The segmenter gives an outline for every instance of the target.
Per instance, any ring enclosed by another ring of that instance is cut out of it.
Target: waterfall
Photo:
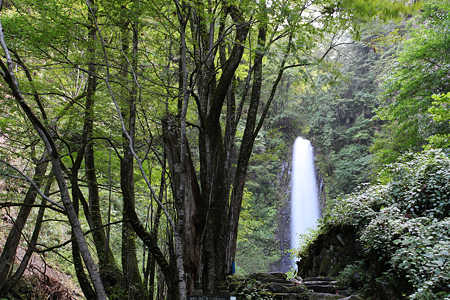
[[[299,248],[299,235],[306,233],[308,228],[312,228],[316,227],[316,221],[320,216],[318,192],[314,162],[314,153],[313,148],[309,140],[298,137],[295,142],[293,149],[291,187],[291,215],[290,219],[291,237],[291,248]]]

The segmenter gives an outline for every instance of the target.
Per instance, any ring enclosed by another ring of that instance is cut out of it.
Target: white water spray
[[[314,153],[312,145],[308,140],[298,137],[295,142],[293,147],[292,170],[291,193],[291,216],[290,220],[291,236],[291,248],[299,248],[299,235],[306,233],[308,228],[315,228],[317,220],[320,216],[318,196],[318,192],[314,162]]]

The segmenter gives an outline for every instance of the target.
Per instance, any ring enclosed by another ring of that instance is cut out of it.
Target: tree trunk
[[[34,252],[36,246],[43,220],[45,209],[46,200],[42,198],[41,206],[39,209],[32,235],[27,249],[18,268],[14,274],[6,283],[4,289],[5,296],[19,281],[21,279],[31,257]],[[45,188],[44,193],[47,197],[49,194],[51,185],[53,181],[51,178],[49,178]]]
[[[78,242],[72,242],[72,254],[73,262],[77,278],[84,295],[86,299],[90,299],[97,300],[97,296],[91,284],[87,275],[86,275],[83,263],[78,246]],[[72,167],[72,174],[71,178],[72,186],[72,196],[74,209],[77,216],[79,212],[79,199],[82,195],[78,187],[78,180],[77,173],[78,175],[78,170],[75,171]],[[80,156],[78,167],[79,169],[79,164],[81,164],[82,155],[83,154],[79,153],[79,158]],[[72,229],[71,238],[74,239],[76,238]],[[77,166],[77,163],[73,164]],[[85,211],[89,211],[86,208]],[[92,223],[88,221],[88,223]]]
[[[219,27],[215,25],[216,19],[210,18],[209,28],[203,17],[213,12],[210,4],[197,2],[195,7],[191,7],[190,22],[194,41],[195,69],[196,80],[190,91],[196,101],[198,113],[201,200],[198,204],[186,194],[185,202],[191,202],[191,206],[196,208],[186,212],[190,217],[183,216],[185,229],[190,231],[189,235],[200,238],[196,249],[199,253],[198,263],[194,265],[199,275],[198,279],[202,290],[210,295],[216,293],[218,287],[230,273],[236,250],[237,232],[247,170],[256,136],[265,117],[273,95],[269,99],[258,122],[262,84],[263,59],[266,53],[267,17],[264,0],[260,4],[257,47],[254,58],[254,65],[250,68],[248,80],[253,71],[252,93],[246,114],[244,135],[238,150],[234,144],[234,138],[244,103],[245,95],[237,112],[233,88],[236,70],[241,63],[250,26],[250,22],[244,19],[245,13],[239,10],[238,5],[223,1],[223,12],[219,19]],[[172,179],[183,184],[183,179],[177,175],[177,168],[171,168]],[[230,43],[229,29],[234,28],[234,40]],[[220,66],[215,66],[217,50],[219,54]],[[233,26],[226,26],[229,15],[233,22]],[[225,137],[222,128],[222,121],[226,120]],[[244,95],[250,86],[245,83]],[[182,37],[182,19],[179,17],[181,28],[180,33]],[[274,92],[279,81],[275,81],[273,92]],[[189,226],[193,219],[196,226]],[[224,109],[226,109],[226,115],[223,119]],[[184,64],[182,71],[188,67]],[[187,91],[183,85],[182,92]],[[185,183],[189,185],[189,177]],[[190,266],[185,263],[186,269]],[[176,166],[176,161],[171,163]],[[220,72],[214,71],[220,68]]]
[[[134,147],[136,120],[137,87],[133,80],[130,87],[125,84],[122,90],[122,116],[127,128],[130,140],[124,133],[123,138],[123,156],[121,160],[121,187],[124,205],[122,231],[122,267],[124,276],[126,291],[129,298],[134,299],[143,299],[146,297],[144,288],[139,270],[137,258],[136,235],[131,225],[128,221],[130,217],[126,207],[135,207],[134,176],[134,158],[132,153],[130,147]],[[121,74],[125,78],[131,78],[130,74],[137,69],[137,51],[138,43],[137,24],[133,23],[133,37],[132,60],[131,72],[129,70],[129,63],[127,57],[123,58]],[[129,54],[129,22],[125,7],[121,32],[123,54],[126,56]]]
[[[189,148],[187,148],[186,161],[186,166],[187,170],[185,178],[184,201],[177,206],[184,206],[177,211],[183,210],[184,214],[178,216],[183,223],[184,229],[182,233],[183,257],[183,262],[184,268],[187,278],[187,291],[191,293],[193,288],[197,289],[199,277],[198,268],[200,264],[200,245],[203,225],[200,218],[201,208],[201,195]],[[165,128],[169,128],[164,136],[164,144],[170,172],[172,175],[172,192],[175,199],[180,199],[181,187],[180,189],[181,175],[181,164],[180,135],[176,123],[166,123],[174,120],[167,119],[163,121],[166,122]]]
[[[87,51],[88,57],[88,78],[87,83],[85,112],[83,133],[81,142],[83,146],[80,150],[82,154],[84,150],[85,166],[85,171],[88,187],[88,210],[84,211],[91,229],[96,229],[92,231],[93,239],[99,261],[99,270],[103,284],[107,290],[108,295],[114,299],[118,297],[114,295],[118,289],[122,286],[122,273],[115,261],[115,259],[107,239],[105,231],[103,227],[96,170],[95,163],[93,131],[94,123],[95,101],[95,94],[97,85],[96,54],[95,50],[97,37],[95,24],[96,22],[96,11],[88,11],[88,16],[89,28],[88,37],[89,43]],[[73,171],[78,175],[79,164],[73,167]],[[78,182],[73,182],[72,185],[78,186]],[[91,4],[95,4],[93,0]],[[78,159],[77,162],[82,163]]]
[[[202,217],[205,225],[203,241],[201,247],[202,266],[201,271],[202,289],[208,293],[217,293],[217,287],[224,281],[225,277],[231,270],[231,264],[227,264],[227,237],[230,224],[228,218],[230,185],[227,184],[229,176],[227,172],[227,151],[224,144],[220,118],[224,102],[238,66],[241,61],[244,50],[244,45],[249,29],[249,24],[243,19],[241,14],[236,7],[229,5],[227,10],[236,24],[236,29],[234,43],[228,57],[222,67],[222,73],[216,87],[212,85],[216,82],[213,78],[203,81],[199,81],[199,100],[203,113],[202,117],[204,121],[201,125],[199,145],[200,145],[200,157],[201,167],[200,176],[202,191]],[[208,35],[214,35],[212,28]]]
[[[6,281],[14,260],[23,229],[27,221],[29,214],[36,199],[37,192],[34,186],[30,184],[30,186],[25,196],[24,203],[25,205],[21,207],[13,226],[10,231],[4,246],[2,254],[0,258],[0,294],[3,295]],[[42,180],[45,175],[47,169],[49,157],[48,152],[45,150],[35,169],[33,180],[39,188],[42,184]]]

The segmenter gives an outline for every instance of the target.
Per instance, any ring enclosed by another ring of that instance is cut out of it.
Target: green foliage
[[[258,299],[269,300],[273,299],[273,296],[268,289],[264,288],[262,288],[262,283],[257,281],[253,279],[244,284],[241,288],[237,290],[235,294],[237,299],[240,300],[256,300]]]
[[[410,151],[418,152],[422,150],[424,145],[430,143],[430,147],[445,146],[450,127],[448,123],[443,118],[430,116],[429,110],[442,115],[444,111],[433,106],[437,99],[433,100],[433,94],[445,94],[449,92],[448,79],[450,57],[448,50],[450,35],[449,31],[450,21],[446,1],[430,1],[425,3],[422,19],[412,19],[404,35],[403,49],[394,59],[390,70],[383,75],[382,80],[383,93],[381,97],[383,101],[382,105],[377,111],[377,118],[386,122],[372,147],[375,157],[375,164],[379,167],[384,164],[393,162],[403,153]]]
[[[324,180],[326,200],[330,200],[342,193],[349,193],[354,190],[359,183],[368,181],[371,173],[370,162],[372,158],[368,150],[374,135],[376,122],[371,120],[373,115],[372,111],[377,105],[376,92],[377,64],[381,55],[363,42],[358,42],[341,49],[345,56],[335,58],[334,62],[335,76],[316,81],[315,89],[308,89],[300,96],[302,105],[297,108],[303,119],[307,119],[310,130],[306,133],[315,148],[316,156],[316,166],[320,175]],[[326,71],[318,69],[319,75]],[[371,37],[366,37],[367,41]]]
[[[261,272],[268,272],[270,264],[280,258],[280,253],[277,251],[275,239],[276,219],[277,214],[275,208],[263,202],[258,202],[256,196],[246,190],[244,194],[240,219],[238,237],[238,243],[236,257],[237,274],[244,275]]]
[[[323,220],[322,230],[331,226],[352,225],[358,230],[359,239],[362,243],[364,252],[369,260],[374,257],[387,265],[387,270],[382,274],[377,275],[386,278],[391,278],[391,284],[408,281],[412,285],[414,290],[408,299],[437,299],[438,296],[449,292],[448,287],[450,280],[450,255],[448,250],[450,245],[450,160],[441,150],[430,150],[422,153],[405,155],[397,162],[388,166],[378,175],[379,183],[362,189],[337,201],[334,209],[328,211]],[[343,281],[349,280],[343,274]],[[349,268],[346,273],[351,273]]]
[[[309,228],[307,229],[307,233],[301,234],[300,233],[299,240],[299,248],[297,249],[293,249],[290,251],[292,257],[301,257],[306,255],[307,251],[310,246],[317,238],[321,232],[321,228],[318,226],[314,228]]]
[[[450,112],[448,106],[450,103],[450,92],[446,94],[436,95],[432,95],[433,101],[432,105],[428,110],[431,114],[434,121],[438,122],[445,121],[450,121]],[[449,134],[436,134],[428,138],[430,144],[425,148],[449,148],[450,144]]]
[[[444,295],[449,296],[448,285],[450,281],[450,256],[449,252],[450,246],[450,219],[448,217],[438,221],[434,221],[425,217],[408,220],[405,224],[408,233],[393,241],[397,248],[390,261],[392,268],[388,271],[391,275],[404,276],[414,285],[415,291],[410,297],[410,299],[440,299]]]
[[[54,135],[68,179],[74,170],[76,158],[84,146],[92,144],[95,158],[95,173],[99,187],[101,221],[120,221],[124,215],[121,200],[120,171],[127,145],[111,97],[117,99],[126,123],[131,95],[136,92],[137,111],[134,149],[144,164],[143,171],[156,191],[162,194],[166,187],[159,184],[165,167],[162,145],[162,119],[165,114],[178,114],[179,81],[178,48],[180,42],[174,3],[161,1],[104,1],[95,3],[96,20],[100,27],[96,37],[92,37],[93,23],[91,12],[83,1],[68,2],[59,0],[43,1],[21,0],[2,12],[2,21],[7,43],[16,54],[16,72],[25,100],[41,118]],[[366,176],[367,161],[366,146],[371,139],[370,118],[371,80],[357,80],[371,62],[371,49],[360,44],[354,50],[364,56],[348,80],[369,88],[356,91],[357,87],[348,85],[336,93],[320,93],[315,104],[323,106],[313,122],[304,121],[299,112],[285,112],[295,106],[309,104],[303,99],[288,103],[293,94],[289,92],[293,81],[304,82],[314,72],[319,91],[337,76],[337,70],[319,54],[324,40],[335,42],[334,37],[349,29],[355,35],[359,35],[361,24],[372,18],[391,18],[416,10],[418,5],[405,6],[403,2],[378,0],[370,2],[359,0],[334,1],[328,0],[316,2],[313,6],[303,1],[281,1],[271,2],[269,8],[256,1],[236,2],[242,10],[241,18],[257,19],[251,23],[243,59],[235,74],[236,81],[243,79],[255,54],[260,50],[266,51],[263,96],[258,101],[264,103],[287,46],[287,36],[293,35],[288,64],[312,65],[309,75],[305,68],[286,68],[281,90],[273,101],[274,108],[269,114],[268,126],[263,128],[257,137],[248,173],[247,190],[243,200],[237,260],[244,272],[264,271],[279,255],[274,241],[278,205],[285,196],[279,188],[279,168],[287,151],[286,142],[290,140],[291,126],[305,134],[319,135],[318,128],[324,124],[329,136],[323,136],[321,147],[333,146],[327,156],[331,162],[327,167],[335,168],[336,187],[349,182],[342,190],[348,190]],[[199,81],[205,80],[204,61],[212,71],[207,92],[195,100],[198,106],[206,94],[214,94],[214,88],[223,70],[223,61],[216,54],[229,51],[236,24],[228,17],[223,19],[224,35],[210,45],[202,44],[208,27],[218,32],[219,23],[206,24],[221,19],[225,10],[222,2],[214,2],[215,7],[200,2],[191,7],[195,18],[187,27],[187,32],[196,38],[188,41],[190,88],[193,93],[199,92]],[[0,101],[0,134],[8,140],[0,145],[0,157],[22,159],[17,165],[35,161],[43,151],[43,147],[21,112],[8,96]],[[135,177],[129,181],[140,220],[155,221],[156,206],[139,170],[135,170]],[[68,224],[59,221],[60,216],[49,211],[45,216],[41,246],[53,246],[66,240],[69,230]],[[93,120],[92,134],[85,136],[86,105],[88,78],[97,78],[94,95],[90,98],[95,104],[91,111]],[[189,105],[187,120],[196,128],[205,121],[201,115],[215,105],[210,103],[198,111],[196,105]],[[108,240],[117,260],[121,253],[120,226],[108,226]],[[255,47],[255,34],[258,29],[254,24],[268,24],[267,36],[271,36],[270,47]],[[86,188],[86,167],[82,162],[77,180],[86,201],[91,206],[95,192]],[[230,170],[234,167],[240,137],[238,132],[235,144],[230,142]],[[243,130],[248,112],[248,102],[243,98],[243,116],[236,117],[237,127]],[[168,237],[158,236],[159,245],[169,258],[171,233]],[[172,217],[177,214],[171,194],[166,192],[163,199]],[[194,167],[198,172],[200,145],[192,144]],[[80,213],[84,232],[90,227],[91,216]],[[189,128],[188,141],[198,141],[198,130]],[[234,96],[227,99],[226,110],[233,110],[232,119],[236,105],[229,102]],[[60,248],[58,256],[70,256],[69,248]],[[131,51],[131,36],[136,38],[136,53]],[[137,258],[144,265],[147,249]],[[23,232],[28,236],[32,229],[31,221]],[[233,85],[239,95],[243,86]],[[316,117],[315,106],[309,116]],[[163,215],[161,224],[168,223]],[[20,57],[26,66],[18,63]],[[101,259],[105,253],[96,253]],[[353,120],[346,126],[348,117]],[[322,101],[332,100],[328,105]]]

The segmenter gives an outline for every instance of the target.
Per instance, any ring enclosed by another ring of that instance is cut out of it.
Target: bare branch
[[[4,163],[6,165],[10,168],[11,168],[17,172],[22,176],[20,177],[18,177],[27,181],[31,184],[33,185],[37,192],[41,197],[62,210],[65,211],[65,209],[63,205],[59,204],[50,198],[45,195],[39,188],[37,184],[30,178],[17,168],[0,158],[0,162]]]

